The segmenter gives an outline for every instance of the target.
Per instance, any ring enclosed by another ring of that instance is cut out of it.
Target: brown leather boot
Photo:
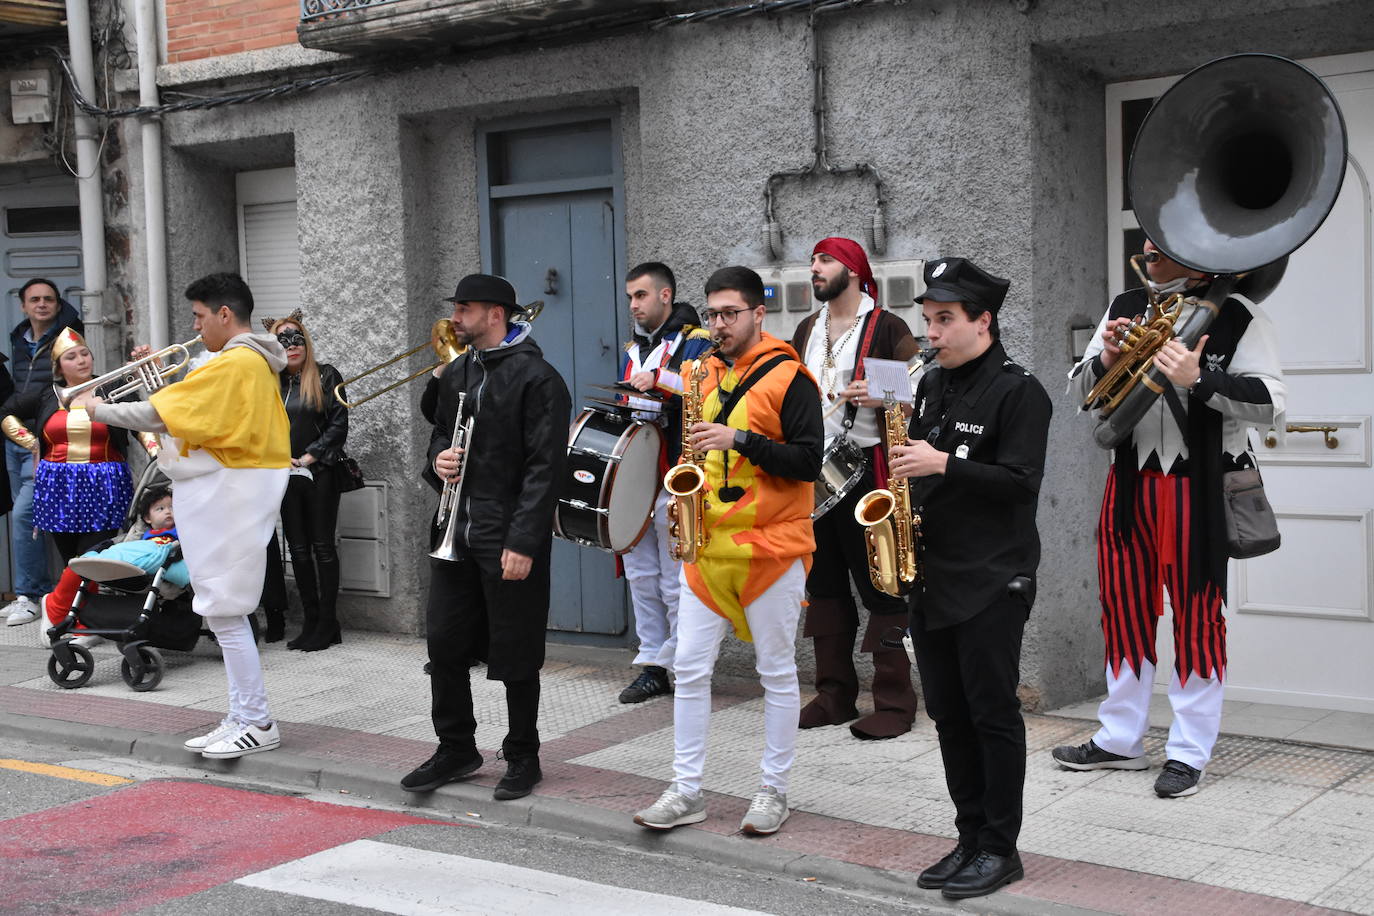
[[[911,731],[917,708],[917,697],[911,681],[911,663],[903,650],[882,649],[873,653],[874,675],[873,684],[874,712],[851,724],[850,731],[856,738],[869,740],[893,738]]]
[[[858,713],[855,704],[859,686],[853,660],[855,632],[837,635],[814,636],[813,641],[816,666],[816,686],[819,694],[801,710],[799,725],[802,729],[841,724],[857,717]]]

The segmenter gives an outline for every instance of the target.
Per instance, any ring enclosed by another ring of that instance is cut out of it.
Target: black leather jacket
[[[292,457],[298,458],[308,452],[319,462],[328,465],[335,464],[344,457],[344,446],[348,431],[348,410],[335,398],[334,389],[343,380],[341,375],[331,364],[318,364],[325,403],[323,409],[315,409],[307,405],[301,393],[299,377],[284,369],[280,374],[281,394],[290,423],[290,447]]]

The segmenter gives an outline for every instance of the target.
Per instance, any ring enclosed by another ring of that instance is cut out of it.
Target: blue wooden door
[[[612,188],[601,190],[502,198],[492,201],[492,234],[495,269],[512,282],[522,303],[542,299],[545,305],[534,325],[532,336],[569,385],[576,413],[590,384],[614,381],[622,335],[615,247],[616,218]],[[554,539],[552,571],[553,590],[549,626],[554,630],[612,635],[625,633],[628,623],[628,601],[623,579],[617,579],[613,555]]]

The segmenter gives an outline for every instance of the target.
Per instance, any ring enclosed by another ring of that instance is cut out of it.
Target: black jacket
[[[982,357],[952,372],[935,367],[924,373],[916,392],[916,411],[909,426],[911,439],[931,441],[936,449],[952,454],[945,474],[910,480],[913,509],[921,516],[921,557],[925,577],[912,598],[913,622],[931,630],[956,625],[978,614],[1006,592],[1007,585],[1016,575],[1033,579],[1041,556],[1036,514],[1052,406],[1046,391],[1030,373],[1009,360],[1000,343],[995,343]]]
[[[551,541],[553,516],[564,471],[571,400],[565,381],[546,360],[526,329],[511,343],[483,351],[470,349],[448,367],[439,383],[439,402],[424,477],[437,491],[442,485],[433,470],[434,458],[452,444],[458,393],[467,392],[463,418],[476,417],[463,465],[462,493],[457,510],[457,542],[475,555],[499,556],[503,547],[532,558]]]
[[[344,457],[344,446],[348,431],[348,411],[335,397],[334,390],[343,380],[341,374],[331,364],[318,364],[325,405],[320,409],[312,408],[305,401],[300,390],[299,377],[284,369],[280,374],[280,386],[281,394],[290,423],[290,449],[293,459],[308,453],[325,465],[334,465]]]
[[[79,333],[84,333],[84,325],[77,310],[63,298],[53,325],[42,335],[32,355],[24,338],[31,325],[27,318],[18,323],[10,335],[12,357],[10,371],[16,389],[23,392],[49,386],[53,380],[50,348],[54,338],[64,327],[71,327]]]

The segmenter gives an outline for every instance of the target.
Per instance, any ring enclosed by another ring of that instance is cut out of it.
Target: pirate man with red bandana
[[[814,522],[816,550],[806,584],[809,600],[803,633],[813,640],[818,695],[800,711],[800,727],[809,728],[852,722],[850,732],[859,739],[888,739],[910,731],[918,704],[905,651],[881,646],[880,635],[891,626],[905,625],[906,600],[881,593],[871,584],[863,529],[853,515],[860,496],[886,484],[886,456],[882,441],[883,417],[882,392],[869,393],[864,367],[865,356],[908,361],[919,349],[905,321],[878,305],[878,290],[867,258],[859,243],[835,236],[816,243],[811,259],[812,289],[823,307],[802,321],[790,342],[818,382],[825,415],[825,442],[827,449],[842,436],[864,451],[867,459],[861,478],[845,497]],[[859,686],[853,655],[859,621],[851,580],[870,615],[860,651],[873,653],[873,712],[859,719],[856,704]]]

